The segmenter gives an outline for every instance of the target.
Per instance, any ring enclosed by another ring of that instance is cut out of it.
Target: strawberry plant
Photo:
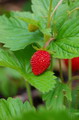
[[[74,115],[78,114],[72,106],[72,85],[73,81],[72,70],[72,63],[71,59],[77,57],[79,57],[79,9],[79,1],[77,0],[31,0],[32,4],[31,6],[32,12],[14,12],[12,11],[8,17],[5,15],[0,16],[0,43],[2,43],[2,45],[0,48],[0,66],[8,67],[13,69],[17,71],[25,81],[26,86],[28,95],[30,109],[35,110],[33,103],[30,87],[30,85],[34,87],[41,92],[43,97],[42,97],[45,102],[45,108],[43,109],[50,110],[57,110],[55,111],[68,109],[70,111],[74,111]],[[2,99],[1,105],[4,106],[8,106],[9,108],[5,107],[5,111],[1,109],[2,113],[1,113],[3,116],[3,112],[7,111],[8,114],[10,119],[12,114],[15,118],[15,115],[12,113],[15,111],[17,103],[17,101],[12,99],[11,104],[9,103],[10,99],[6,101]],[[68,59],[67,63],[68,69],[68,80],[65,84],[62,70],[62,59]],[[53,69],[53,60],[54,58],[58,60],[59,61],[60,77],[55,76]],[[23,111],[27,112],[28,108],[26,104],[26,109],[22,103],[18,103],[20,106],[23,113]],[[15,109],[11,110],[12,108],[12,104],[15,108]],[[11,111],[11,116],[8,112]],[[21,111],[18,113],[16,114],[20,114]],[[17,109],[20,110],[20,108]],[[1,118],[2,120],[2,115]]]

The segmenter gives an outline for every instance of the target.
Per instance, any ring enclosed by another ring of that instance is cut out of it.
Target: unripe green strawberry
[[[72,71],[75,72],[79,70],[79,57],[75,57],[77,58],[74,58],[71,60],[72,64]],[[64,59],[64,61],[67,67],[68,67],[68,59]]]
[[[42,50],[38,50],[38,51],[34,53],[31,59],[31,63],[32,71],[35,75],[39,75],[43,73],[50,65],[51,59],[51,55],[46,51]]]
[[[32,24],[29,24],[28,26],[28,30],[31,32],[35,32],[38,28],[38,27]]]

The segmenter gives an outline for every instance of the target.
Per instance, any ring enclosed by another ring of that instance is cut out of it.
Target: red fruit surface
[[[79,70],[79,57],[75,57],[77,58],[74,58],[70,61],[72,61],[72,71],[75,72]],[[64,61],[67,67],[68,67],[68,59],[64,59]]]
[[[31,63],[32,71],[35,75],[39,75],[43,73],[50,65],[51,59],[51,55],[46,51],[42,50],[38,50],[38,51],[34,53],[31,59]]]

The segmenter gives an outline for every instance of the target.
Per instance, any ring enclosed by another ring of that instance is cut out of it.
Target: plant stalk
[[[64,82],[63,74],[62,70],[61,59],[58,60],[59,62],[60,74],[61,81]]]
[[[31,93],[31,88],[27,80],[27,77],[28,75],[25,71],[21,70],[19,71],[20,73],[23,77],[25,81],[27,91],[28,99],[30,103],[31,106],[33,106],[32,94]]]
[[[31,106],[33,106],[32,94],[31,93],[31,88],[28,82],[26,80],[26,85],[28,97],[29,103],[30,101]]]
[[[50,4],[49,8],[48,17],[47,28],[50,28],[51,21],[51,17],[52,5],[53,0],[50,0]]]
[[[79,97],[79,90],[77,93],[76,101],[75,108],[78,109]]]
[[[53,71],[53,57],[51,55],[51,62],[50,71]]]
[[[72,79],[72,63],[70,58],[68,61],[68,83],[70,83],[70,89],[72,87],[72,83],[70,82]]]
[[[79,10],[79,7],[75,8],[73,10],[69,11],[68,15],[69,15],[78,10]]]
[[[70,58],[68,61],[68,84],[70,88],[71,90],[72,88],[72,82],[70,82],[72,79],[72,62]],[[71,102],[69,102],[69,110],[71,107]]]

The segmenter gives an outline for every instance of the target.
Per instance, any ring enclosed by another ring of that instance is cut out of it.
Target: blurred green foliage
[[[55,111],[50,112],[48,111],[44,111],[40,112],[31,112],[24,114],[21,118],[17,119],[14,120],[27,120],[25,119],[32,120],[78,120],[78,118],[70,115],[69,113],[65,112],[60,112],[56,113]]]
[[[24,87],[24,83],[23,79],[18,72],[14,70],[9,68],[1,67],[0,70],[0,94],[5,97],[14,96],[17,94],[19,88],[23,88]]]
[[[73,111],[66,110],[62,111],[63,110],[59,111],[57,111],[53,110],[55,111],[50,111],[46,110],[46,108],[42,106],[40,106],[36,111],[34,107],[30,107],[32,106],[28,103],[30,102],[25,101],[27,102],[23,103],[22,102],[19,98],[15,99],[9,98],[7,100],[1,99],[0,102],[0,120],[60,120],[58,119],[63,120],[78,120],[79,115],[79,111],[75,111],[75,113],[73,113]]]

